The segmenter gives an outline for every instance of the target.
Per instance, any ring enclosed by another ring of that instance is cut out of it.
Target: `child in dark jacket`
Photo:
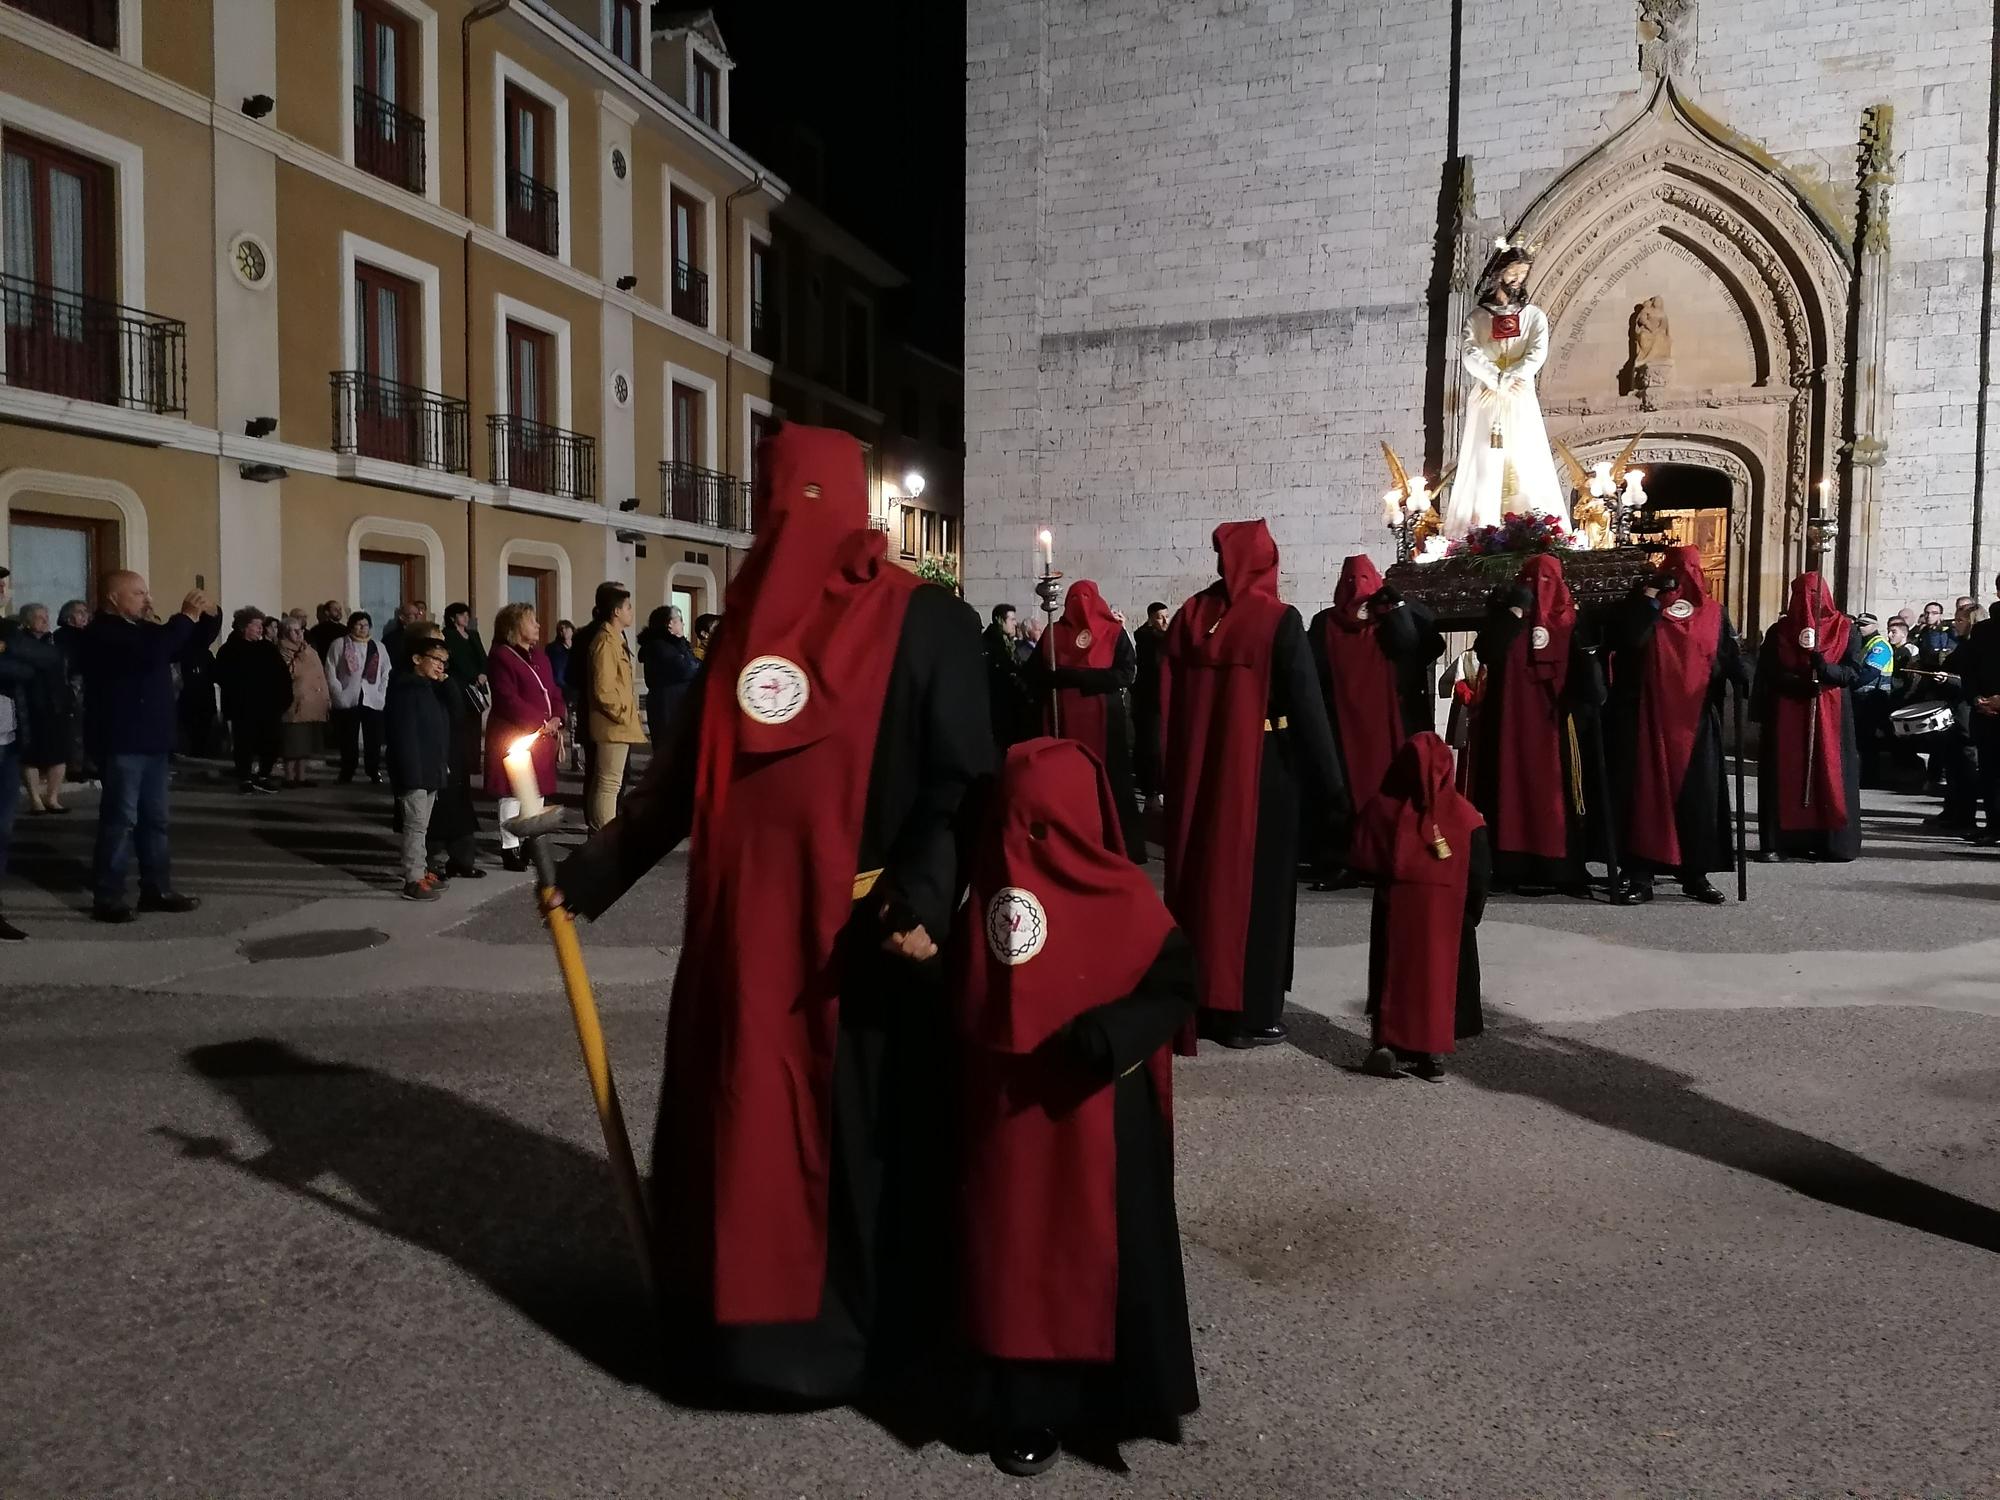
[[[431,868],[432,822],[439,798],[448,786],[453,733],[451,714],[439,687],[446,681],[450,653],[444,641],[430,635],[417,639],[406,668],[394,672],[387,691],[387,757],[391,781],[396,790],[402,847],[402,897],[423,902],[438,899],[445,881]]]

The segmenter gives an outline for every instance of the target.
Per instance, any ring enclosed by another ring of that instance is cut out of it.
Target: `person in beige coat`
[[[291,678],[291,701],[280,717],[280,758],[284,763],[285,784],[294,787],[309,786],[305,776],[307,761],[320,750],[331,711],[331,695],[323,663],[309,641],[303,619],[289,615],[279,622],[279,651]]]
[[[593,769],[586,791],[585,808],[588,827],[594,832],[615,818],[631,746],[645,742],[634,684],[633,659],[625,634],[635,618],[630,592],[615,582],[599,585],[593,613],[599,627],[591,633],[585,730],[593,750]]]

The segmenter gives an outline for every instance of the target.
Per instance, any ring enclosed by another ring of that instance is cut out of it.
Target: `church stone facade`
[[[1784,584],[1822,537],[1848,607],[1888,609],[1987,588],[2000,553],[1988,455],[2000,438],[1990,391],[1993,8],[1962,0],[1254,0],[968,0],[966,544],[968,597],[1026,603],[1044,526],[1069,577],[1093,576],[1134,617],[1149,597],[1177,601],[1212,575],[1208,536],[1218,520],[1269,516],[1295,603],[1324,604],[1346,553],[1394,554],[1381,520],[1383,438],[1436,478],[1458,441],[1458,345],[1470,281],[1498,234],[1540,245],[1531,291],[1555,322],[1540,394],[1551,432],[1588,461],[1617,453],[1637,434],[1656,500],[1727,576],[1733,615],[1754,630],[1781,610]]]

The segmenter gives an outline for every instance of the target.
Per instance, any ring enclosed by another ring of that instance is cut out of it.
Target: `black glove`
[[[1372,608],[1384,611],[1391,610],[1402,604],[1403,597],[1398,590],[1391,585],[1385,583],[1378,590],[1371,602]]]
[[[1077,1018],[1065,1030],[1063,1035],[1071,1060],[1091,1079],[1104,1079],[1110,1076],[1113,1063],[1111,1044],[1101,1026],[1086,1015]]]
[[[1676,575],[1670,572],[1662,571],[1652,576],[1644,586],[1664,592],[1676,591],[1680,585]]]

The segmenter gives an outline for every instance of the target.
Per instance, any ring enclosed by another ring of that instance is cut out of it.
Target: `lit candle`
[[[545,808],[533,762],[533,751],[540,735],[529,734],[514,741],[504,758],[504,765],[513,795],[521,804],[520,818],[525,819],[539,815]]]
[[[1039,540],[1043,553],[1045,573],[1052,571],[1052,531],[1045,529],[1039,533]]]
[[[1384,524],[1392,529],[1399,526],[1401,519],[1401,492],[1392,489],[1384,495]]]
[[[1641,507],[1647,499],[1643,488],[1644,470],[1634,468],[1627,471],[1623,503],[1630,508]]]
[[[1406,505],[1407,512],[1413,518],[1422,515],[1430,506],[1427,480],[1420,475],[1412,479]]]
[[[1831,477],[1822,479],[1819,483],[1821,509],[1822,515],[1830,511],[1830,501],[1832,486]]]

